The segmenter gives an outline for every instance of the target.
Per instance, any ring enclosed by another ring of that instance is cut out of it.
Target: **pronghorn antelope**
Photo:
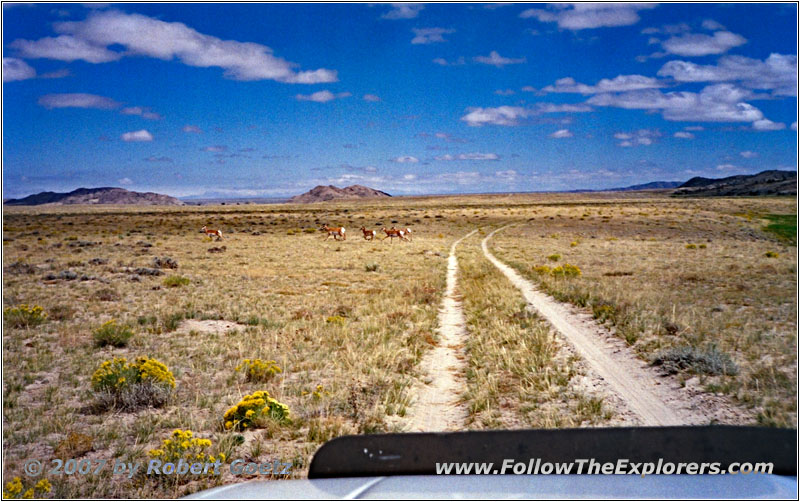
[[[335,227],[337,228],[330,227],[326,224],[319,230],[326,232],[328,234],[325,240],[328,240],[332,235],[334,238],[334,240],[339,240],[337,236],[341,237],[341,240],[346,240],[346,229],[343,227]]]
[[[404,234],[406,238],[410,241],[412,240],[411,237],[412,232],[411,229],[407,227],[404,231]]]
[[[372,240],[374,239],[376,235],[376,231],[372,230],[368,230],[364,227],[363,226],[359,229],[363,232],[364,238],[366,240]]]
[[[387,238],[391,238],[393,243],[393,237],[398,237],[402,240],[407,240],[405,236],[405,232],[403,230],[399,230],[394,227],[387,229],[383,226],[382,231],[387,235],[381,240],[385,240]]]
[[[202,230],[208,237],[211,237],[216,236],[218,241],[223,239],[222,238],[222,234],[221,230],[215,229],[208,229],[205,225],[204,227],[203,225]]]

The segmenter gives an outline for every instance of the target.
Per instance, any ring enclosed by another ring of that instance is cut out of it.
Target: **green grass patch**
[[[797,234],[797,214],[769,214],[764,216],[764,219],[768,220],[770,223],[763,227],[764,231],[774,234],[778,239],[796,246]]]

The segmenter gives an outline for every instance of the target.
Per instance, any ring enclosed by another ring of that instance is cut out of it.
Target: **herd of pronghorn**
[[[411,241],[411,228],[396,229],[393,225],[390,229],[382,228],[381,231],[387,235],[380,240],[384,240],[390,237],[392,243],[394,238],[398,238],[402,241]],[[346,240],[346,229],[343,227],[331,227],[326,224],[319,230],[327,233],[325,241],[332,237],[336,240]],[[218,229],[210,229],[203,225],[202,230],[208,237],[216,237],[218,241],[222,239],[222,232]],[[365,240],[373,240],[377,235],[377,231],[373,230],[369,230],[362,226],[360,229]]]

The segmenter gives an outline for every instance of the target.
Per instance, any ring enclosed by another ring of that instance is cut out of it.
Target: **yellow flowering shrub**
[[[22,304],[15,307],[9,307],[4,310],[4,319],[8,326],[15,328],[28,328],[38,326],[46,321],[47,315],[42,307],[37,305],[31,306],[26,304]]]
[[[243,371],[245,374],[247,382],[265,382],[269,380],[277,374],[282,372],[281,368],[277,366],[276,361],[272,360],[264,361],[260,359],[244,359],[242,363],[235,370],[236,372]]]
[[[148,456],[152,459],[158,459],[165,463],[169,462],[173,463],[177,462],[181,459],[190,464],[200,462],[204,463],[209,462],[213,463],[218,460],[225,462],[226,458],[225,454],[220,452],[215,455],[211,453],[212,442],[210,439],[198,438],[193,437],[193,432],[190,430],[175,429],[169,437],[162,440],[162,444],[160,448],[153,449],[148,452]]]
[[[331,395],[330,392],[324,389],[323,385],[317,385],[315,390],[311,391],[303,390],[302,393],[303,396],[310,395],[313,400],[318,401],[322,399],[323,397],[327,397]]]
[[[101,347],[108,345],[116,347],[121,347],[126,346],[128,342],[133,335],[133,332],[129,326],[117,324],[116,320],[111,319],[93,331],[93,336],[96,344]]]
[[[576,277],[581,275],[581,270],[576,266],[568,264],[564,264],[564,265],[556,267],[552,269],[551,274],[556,277]]]
[[[223,417],[223,424],[225,429],[244,430],[250,428],[257,428],[262,425],[264,420],[271,420],[280,424],[288,423],[290,421],[289,414],[290,414],[288,406],[272,398],[267,391],[256,391],[250,395],[246,395],[241,399],[239,403],[227,410]]]
[[[139,357],[133,362],[128,362],[125,357],[115,358],[102,363],[94,373],[91,380],[92,389],[97,392],[103,407],[119,406],[124,409],[134,409],[145,406],[159,406],[164,404],[175,387],[175,380],[173,375],[164,364],[154,359],[146,357]]]
[[[5,488],[3,491],[3,498],[6,499],[22,498],[24,499],[43,498],[44,494],[49,493],[52,489],[52,485],[48,480],[43,478],[32,487],[26,489],[22,482],[21,478],[16,477],[11,481],[6,483]]]

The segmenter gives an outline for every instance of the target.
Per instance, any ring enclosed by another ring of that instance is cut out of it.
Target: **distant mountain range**
[[[773,195],[797,195],[797,171],[768,170],[754,175],[737,175],[719,179],[695,177],[682,184],[672,193],[676,196],[750,196]]]
[[[333,185],[325,186],[319,185],[303,194],[292,197],[288,202],[291,203],[307,203],[322,202],[332,200],[376,198],[381,197],[391,197],[390,194],[361,185],[354,185],[343,188],[339,188]]]
[[[4,205],[13,206],[44,205],[101,204],[148,205],[185,205],[179,199],[166,195],[150,192],[142,193],[114,187],[102,187],[100,188],[80,188],[68,193],[46,192],[35,194],[19,199],[11,199],[4,201]]]

